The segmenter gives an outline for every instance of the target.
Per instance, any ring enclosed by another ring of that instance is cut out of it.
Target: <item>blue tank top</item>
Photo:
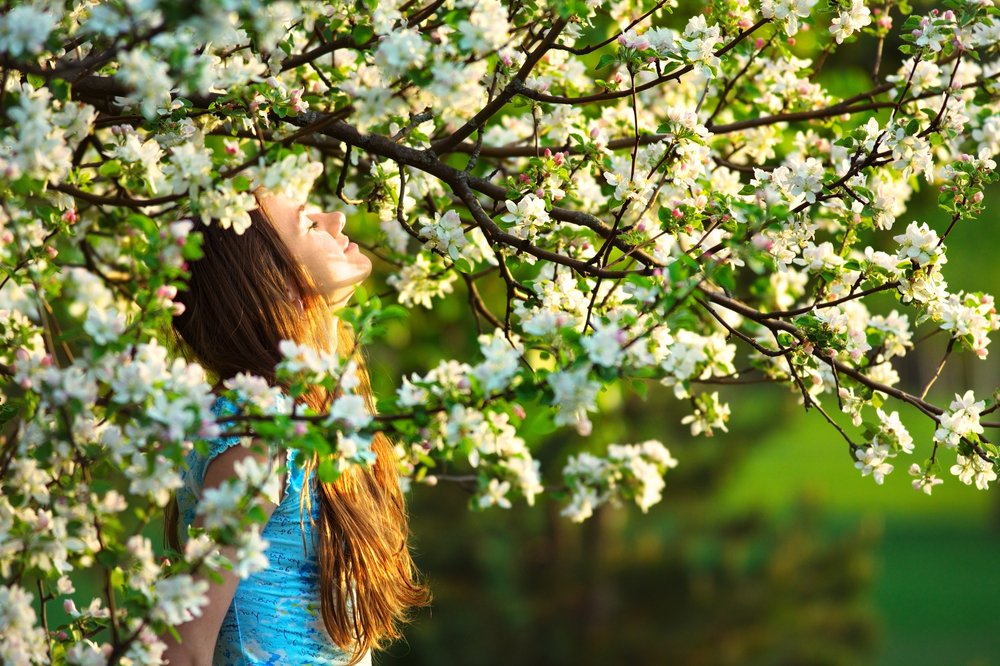
[[[306,479],[303,469],[295,465],[296,450],[289,450],[284,495],[262,532],[262,537],[271,543],[266,552],[270,566],[241,580],[218,635],[212,666],[344,666],[352,656],[336,645],[327,632],[320,613],[319,570],[312,529],[308,515],[300,515],[300,494]],[[187,538],[187,527],[193,523],[207,467],[224,450],[240,443],[239,437],[208,439],[209,451],[207,458],[195,450],[186,455],[187,469],[183,474],[184,485],[177,491],[182,544]],[[236,405],[224,398],[219,398],[211,409],[218,417],[236,413]],[[310,500],[314,519],[318,519],[318,502],[314,485],[310,484]],[[369,651],[358,664],[366,666],[371,664]]]

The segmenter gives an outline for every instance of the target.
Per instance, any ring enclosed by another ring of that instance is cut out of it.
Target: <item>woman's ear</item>
[[[285,275],[286,292],[290,301],[300,300],[301,295],[297,286],[290,276]]]

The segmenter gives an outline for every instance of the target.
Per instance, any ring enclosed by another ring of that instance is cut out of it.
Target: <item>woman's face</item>
[[[267,195],[262,198],[262,204],[272,220],[278,233],[290,251],[309,275],[319,292],[335,308],[347,303],[353,293],[353,285],[362,281],[370,274],[372,267],[371,262],[346,235],[342,233],[346,220],[342,213],[305,213],[306,207],[295,200],[283,194]]]

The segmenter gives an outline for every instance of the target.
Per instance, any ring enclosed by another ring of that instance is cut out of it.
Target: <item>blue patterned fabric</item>
[[[266,552],[270,562],[269,568],[252,574],[239,583],[235,596],[223,622],[216,644],[213,666],[340,666],[350,662],[350,654],[339,648],[330,638],[320,615],[319,572],[311,525],[307,515],[300,516],[300,494],[305,478],[303,469],[294,465],[296,451],[289,451],[284,495],[261,534],[271,544]],[[184,486],[177,491],[182,541],[187,539],[187,528],[194,520],[206,470],[212,460],[229,447],[239,444],[239,437],[210,439],[208,458],[193,450],[186,458],[188,468],[184,474]],[[218,398],[212,410],[218,416],[234,414],[237,408],[228,399]],[[318,518],[318,503],[314,486],[310,488],[313,517]],[[370,666],[370,652],[359,663]],[[303,522],[305,533],[305,549],[303,542]]]

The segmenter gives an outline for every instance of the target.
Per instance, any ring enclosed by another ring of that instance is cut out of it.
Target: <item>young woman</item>
[[[202,617],[176,627],[182,642],[167,641],[169,666],[338,665],[370,662],[370,649],[399,636],[398,626],[411,606],[427,605],[428,592],[418,579],[407,545],[407,518],[392,446],[384,436],[377,436],[372,446],[379,459],[368,469],[355,466],[332,484],[320,483],[314,474],[316,458],[296,466],[295,451],[289,452],[280,504],[266,503],[269,520],[261,535],[270,542],[270,567],[241,581],[236,574],[222,570],[223,584],[211,584]],[[277,386],[273,367],[281,360],[279,341],[288,339],[320,349],[351,351],[350,336],[330,313],[348,302],[355,284],[368,277],[372,264],[343,233],[345,218],[341,213],[305,214],[303,205],[286,196],[259,193],[250,228],[241,235],[217,225],[202,227],[204,257],[191,265],[188,289],[177,297],[187,307],[173,322],[182,347],[220,381],[243,372],[265,377]],[[264,446],[237,447],[238,438],[212,439],[208,458],[190,453],[184,487],[177,492],[179,534],[186,535],[187,525],[201,526],[194,509],[204,488],[216,487],[235,474],[235,464],[249,456],[268,462]],[[314,410],[325,410],[333,397],[316,388],[303,399]],[[217,414],[229,413],[235,406],[221,398],[214,407]],[[371,393],[364,373],[359,373],[370,404]],[[178,533],[168,525],[168,537]]]

